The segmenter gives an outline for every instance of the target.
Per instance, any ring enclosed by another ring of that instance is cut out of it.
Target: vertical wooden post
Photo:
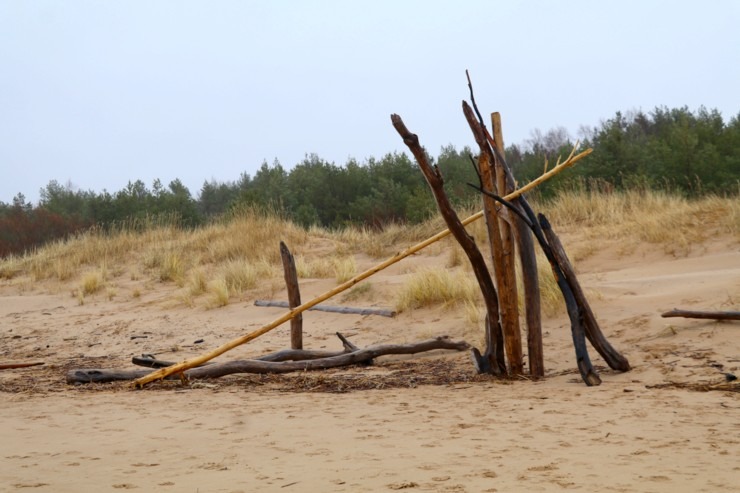
[[[289,307],[291,310],[301,305],[300,293],[294,257],[282,240],[280,243],[280,250],[284,271],[284,276],[287,288]],[[302,338],[302,314],[299,314],[291,319],[291,349],[303,349]]]
[[[527,339],[529,370],[531,375],[537,377],[544,377],[544,365],[541,320],[541,302],[536,258],[532,236],[531,232],[524,222],[513,214],[509,214],[509,240],[513,253],[513,240],[511,236],[512,231],[518,247],[520,262],[522,269],[522,282],[524,293],[524,308],[527,327]],[[497,178],[499,186],[499,191],[502,195],[510,193],[515,187],[513,179],[507,179],[507,172],[510,178],[510,170],[506,169],[504,146],[501,117],[500,112],[493,112],[491,116],[495,147],[500,156],[504,157],[504,163],[497,163]],[[512,255],[506,259],[511,261],[507,268],[515,270],[515,256]],[[527,200],[521,197],[514,200],[519,203]],[[520,335],[520,328],[516,330]]]
[[[523,374],[523,357],[519,316],[515,266],[515,248],[507,211],[498,204],[493,204],[491,222],[497,222],[497,228],[489,227],[489,234],[498,228],[498,241],[492,242],[492,249],[495,245],[500,251],[495,262],[496,276],[500,301],[501,319],[505,340],[505,346],[511,374]],[[489,172],[494,183],[491,190],[500,195],[506,195],[506,174],[502,163],[495,162],[490,164],[494,171]],[[493,113],[492,118],[494,137],[494,144],[500,156],[504,156],[503,138],[499,113]]]

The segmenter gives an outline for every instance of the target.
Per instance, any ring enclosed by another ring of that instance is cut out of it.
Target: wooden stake
[[[163,379],[172,374],[179,373],[209,361],[234,348],[251,341],[272,330],[301,313],[338,294],[407,257],[450,235],[450,230],[446,229],[423,241],[400,252],[376,266],[361,273],[336,287],[297,307],[259,329],[239,337],[203,355],[183,361],[175,365],[152,372],[145,376],[137,379],[132,385],[136,388],[140,388],[153,381]],[[589,148],[578,154],[574,153],[565,161],[526,185],[505,197],[506,200],[511,200],[532,189],[589,155],[593,150]],[[461,222],[467,225],[483,217],[483,211],[479,211]]]
[[[284,278],[286,283],[288,299],[288,305],[291,310],[301,305],[300,291],[294,257],[282,240],[280,246],[281,257],[284,269]],[[302,338],[302,314],[297,314],[291,321],[291,349],[303,349]]]

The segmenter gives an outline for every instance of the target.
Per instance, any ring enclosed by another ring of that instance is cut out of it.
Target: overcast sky
[[[459,106],[468,95],[464,70],[469,68],[482,112],[501,111],[506,144],[524,142],[533,130],[565,126],[574,137],[581,125],[594,126],[621,110],[651,110],[657,106],[719,109],[726,121],[740,113],[740,1],[432,1],[182,1],[66,1],[0,0],[0,201],[9,202],[20,191],[33,202],[51,179],[85,190],[116,192],[133,180],[169,182],[179,177],[196,197],[205,180],[234,181],[244,171],[253,176],[263,161],[280,163],[290,170],[310,152],[341,166],[352,156],[360,161],[405,148],[390,124],[389,114],[398,113],[434,156],[447,143],[459,147],[474,144]]]

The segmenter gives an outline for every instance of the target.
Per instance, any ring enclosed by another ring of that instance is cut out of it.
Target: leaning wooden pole
[[[446,229],[423,241],[400,252],[383,262],[359,274],[353,278],[287,312],[278,318],[259,329],[239,337],[203,355],[188,359],[170,367],[160,369],[136,380],[133,384],[135,388],[141,388],[148,383],[157,380],[161,380],[172,374],[180,373],[211,360],[232,349],[251,341],[272,330],[301,313],[338,294],[407,257],[414,254],[451,234],[450,230]],[[569,159],[550,170],[531,182],[505,197],[506,200],[511,200],[532,189],[551,178],[565,169],[574,165],[593,151],[589,148],[576,155],[572,155]],[[462,221],[462,225],[467,225],[479,219],[484,215],[482,210]]]
[[[506,278],[507,272],[505,267],[504,250],[501,233],[501,225],[495,201],[487,195],[483,195],[483,201],[487,230],[490,246],[494,277],[499,298],[499,320],[502,327],[505,352],[511,374],[523,374],[522,360],[521,337],[517,338],[514,327],[518,327],[518,320],[515,324],[513,318],[515,313],[512,309],[511,300],[507,293],[511,285],[516,282]],[[488,143],[483,128],[476,119],[473,109],[464,100],[462,104],[463,113],[469,125],[480,150],[478,165],[481,183],[484,189],[494,194],[498,193],[496,183],[494,164],[495,159],[493,152]]]

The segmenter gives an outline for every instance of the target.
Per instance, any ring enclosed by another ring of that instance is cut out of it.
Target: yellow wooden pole
[[[301,313],[330,298],[350,288],[359,282],[442,239],[450,234],[450,230],[446,229],[423,241],[402,251],[385,261],[363,272],[325,293],[291,310],[272,322],[252,332],[239,337],[203,355],[191,358],[174,365],[157,370],[133,382],[134,388],[141,388],[148,383],[156,380],[160,380],[170,375],[183,372],[189,369],[202,364],[228,351],[253,340],[270,331]],[[591,153],[593,149],[589,148],[575,156],[573,151],[568,159],[521,188],[503,198],[511,200],[532,189],[555,175],[564,169],[571,166]],[[479,211],[462,221],[462,225],[468,225],[483,216],[483,211]]]

